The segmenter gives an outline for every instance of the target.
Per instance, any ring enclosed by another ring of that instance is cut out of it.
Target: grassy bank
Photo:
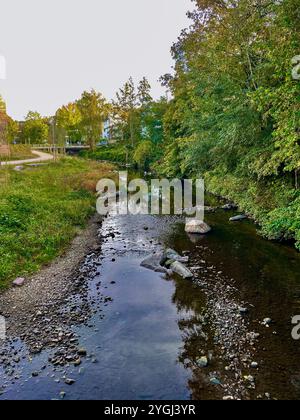
[[[57,163],[52,163],[41,168],[29,169],[19,173],[9,169],[0,170],[0,289],[8,286],[11,280],[20,275],[25,276],[36,271],[44,264],[50,261],[64,250],[79,229],[83,227],[89,217],[95,210],[95,187],[98,180],[102,177],[107,177],[111,175],[112,166],[78,159],[65,159]]]

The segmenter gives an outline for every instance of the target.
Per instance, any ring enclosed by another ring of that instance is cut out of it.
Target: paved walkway
[[[0,162],[0,165],[3,166],[8,166],[6,165],[13,166],[27,164],[33,163],[37,163],[49,161],[54,159],[53,155],[43,152],[33,150],[32,153],[38,156],[39,157],[25,160],[10,161],[6,161]]]

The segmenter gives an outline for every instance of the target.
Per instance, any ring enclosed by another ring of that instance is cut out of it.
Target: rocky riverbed
[[[7,324],[7,341],[0,343],[0,399],[233,399],[298,399],[300,395],[298,359],[300,351],[298,344],[291,339],[290,317],[298,311],[299,273],[299,256],[293,250],[267,242],[257,236],[251,222],[233,224],[229,222],[228,211],[219,210],[208,215],[208,221],[213,230],[206,236],[189,237],[186,233],[184,220],[177,217],[127,216],[106,218],[103,223],[97,218],[92,220],[87,230],[79,235],[68,252],[22,286],[11,289],[0,297],[0,314],[5,317]],[[140,265],[153,252],[162,252],[168,248],[173,248],[188,261],[187,267],[193,274],[193,279],[183,279],[175,275],[150,271]]]

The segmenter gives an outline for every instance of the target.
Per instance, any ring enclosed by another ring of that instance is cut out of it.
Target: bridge
[[[77,151],[86,150],[90,149],[90,147],[86,145],[62,145],[44,144],[41,144],[37,145],[31,145],[31,148],[35,150],[40,150],[47,151],[52,153],[55,151],[62,151],[60,152],[68,151],[72,151],[76,152]],[[101,146],[96,146],[99,147],[103,147]]]

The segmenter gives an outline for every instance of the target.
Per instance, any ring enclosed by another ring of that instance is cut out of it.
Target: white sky
[[[187,10],[192,8],[191,0],[0,0],[0,56],[5,56],[7,72],[6,80],[0,80],[0,94],[6,99],[9,115],[22,120],[29,110],[36,110],[45,115],[52,115],[57,108],[79,97],[84,90],[94,88],[102,92],[109,99],[113,97],[116,91],[132,74],[136,81],[146,76],[153,85],[153,97],[158,97],[164,92],[157,80],[161,75],[171,71],[172,62],[170,48],[177,38],[183,28],[190,24],[186,16]]]

